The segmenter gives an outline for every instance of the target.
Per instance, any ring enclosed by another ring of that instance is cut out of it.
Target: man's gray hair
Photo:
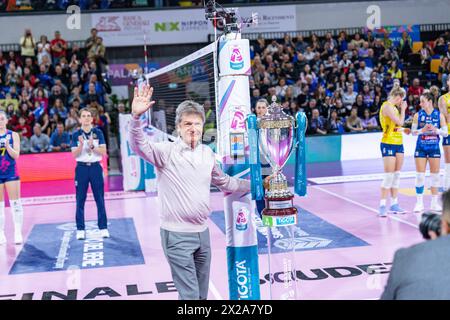
[[[177,126],[180,124],[183,114],[194,114],[198,115],[202,118],[203,124],[205,121],[205,114],[203,106],[196,102],[191,100],[185,100],[179,104],[176,110],[175,126],[176,125]]]

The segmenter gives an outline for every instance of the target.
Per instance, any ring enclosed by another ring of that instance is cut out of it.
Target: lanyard
[[[89,133],[85,133],[83,129],[81,129],[82,134],[83,138],[85,141],[88,140],[93,137],[93,130],[91,129]]]

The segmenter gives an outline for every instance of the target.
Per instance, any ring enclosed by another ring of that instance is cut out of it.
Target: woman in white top
[[[73,133],[78,130],[78,129],[80,125],[80,120],[78,116],[77,111],[75,108],[71,108],[69,114],[69,115],[65,121],[65,127],[67,132],[72,136]]]
[[[44,62],[43,59],[44,56],[47,56],[49,61],[51,61],[51,47],[49,42],[48,41],[47,36],[41,34],[40,41],[37,45],[37,55],[38,65],[42,64]]]

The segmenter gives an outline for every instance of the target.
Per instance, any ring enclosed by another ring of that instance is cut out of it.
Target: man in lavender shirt
[[[175,123],[179,138],[174,142],[151,142],[144,133],[139,117],[150,108],[155,102],[150,100],[154,89],[145,84],[142,89],[135,88],[132,106],[132,119],[130,127],[130,147],[138,155],[155,166],[157,174],[157,182],[160,219],[160,230],[162,246],[166,257],[171,269],[173,280],[179,294],[179,299],[190,300],[207,299],[209,280],[211,254],[209,230],[207,224],[207,219],[210,213],[210,184],[217,186],[221,191],[246,193],[250,191],[250,181],[231,177],[223,173],[215,160],[215,155],[209,147],[201,143],[205,116],[203,107],[197,103],[189,100],[183,102],[177,107]]]

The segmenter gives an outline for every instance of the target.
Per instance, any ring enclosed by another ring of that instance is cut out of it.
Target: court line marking
[[[374,173],[372,174],[346,175],[344,176],[330,176],[326,177],[308,178],[307,180],[314,183],[319,184],[329,184],[349,182],[355,182],[372,181],[383,180],[385,173]],[[400,176],[402,179],[407,178],[415,178],[416,175],[416,171],[407,171],[403,172],[402,171]],[[443,175],[445,171],[441,169],[439,174]],[[426,174],[427,178],[430,174],[427,170]]]
[[[363,204],[359,202],[353,200],[330,191],[318,186],[312,186],[312,188],[314,188],[329,194],[346,201],[370,211],[374,212],[378,214],[378,210],[374,209]],[[418,229],[418,226],[414,224],[399,218],[395,216],[389,215],[386,217],[400,222]]]
[[[65,203],[76,203],[76,194],[66,194],[64,195],[41,196],[35,197],[27,197],[21,198],[22,205],[26,206],[33,205],[43,205]],[[112,191],[110,192],[105,192],[104,200],[119,200],[123,199],[144,198],[146,197],[145,192],[141,191],[136,192],[124,191]],[[86,201],[93,201],[95,200],[92,193],[88,193]]]
[[[225,300],[221,295],[218,290],[215,286],[212,281],[209,281],[209,285],[211,293],[215,296],[216,300]]]

